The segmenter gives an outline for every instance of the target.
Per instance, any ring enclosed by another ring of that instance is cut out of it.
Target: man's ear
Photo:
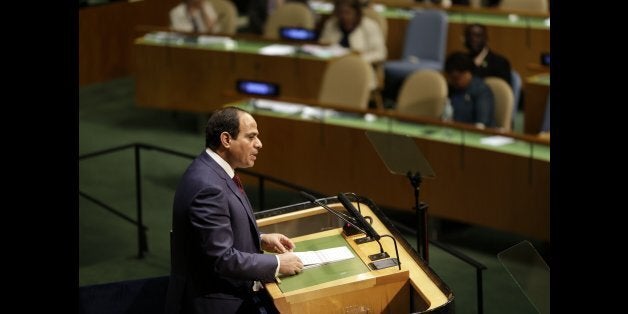
[[[232,138],[228,132],[222,132],[220,136],[222,146],[229,149]]]

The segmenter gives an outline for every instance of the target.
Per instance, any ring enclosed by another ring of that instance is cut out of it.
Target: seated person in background
[[[362,15],[362,6],[359,0],[335,0],[333,16],[328,19],[324,25],[319,38],[319,42],[323,44],[336,44],[360,53],[363,59],[369,63],[384,61],[387,55],[387,51],[381,30],[376,21]],[[371,78],[371,89],[376,88],[377,84],[375,73],[374,71]]]
[[[285,3],[294,2],[302,3],[309,8],[309,4],[307,0],[251,0],[249,3],[248,16],[249,20],[248,31],[252,33],[259,34],[263,34],[264,26],[270,15],[279,7]],[[317,22],[318,17],[314,11],[312,11],[312,15]]]
[[[483,79],[472,74],[473,62],[467,54],[460,52],[454,52],[446,59],[445,66],[446,77],[448,82],[449,99],[453,110],[453,120],[458,122],[471,123],[481,128],[494,126],[494,97],[489,87],[484,83]]]
[[[480,24],[469,24],[464,31],[464,44],[467,49],[473,61],[474,65],[473,74],[481,78],[492,76],[501,78],[511,86],[512,86],[511,77],[511,66],[508,60],[502,56],[491,51],[487,44],[488,38],[486,27]]]
[[[215,23],[217,19],[217,15],[213,7],[209,1],[205,0],[183,0],[180,4],[170,10],[170,21],[172,30],[183,32],[208,33],[217,33],[221,31],[218,23]]]

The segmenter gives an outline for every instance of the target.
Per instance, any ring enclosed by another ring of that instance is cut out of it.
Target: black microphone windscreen
[[[349,199],[343,193],[339,193],[337,197],[342,204],[351,214],[358,221],[361,226],[360,227],[366,230],[366,234],[370,237],[376,240],[380,239],[379,235],[353,205]]]

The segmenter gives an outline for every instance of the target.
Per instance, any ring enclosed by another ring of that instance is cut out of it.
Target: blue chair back
[[[438,61],[444,64],[446,49],[448,26],[447,16],[443,10],[416,10],[414,16],[410,21],[406,29],[404,45],[402,57],[406,60],[412,56],[420,58],[418,60],[426,59],[434,61]]]

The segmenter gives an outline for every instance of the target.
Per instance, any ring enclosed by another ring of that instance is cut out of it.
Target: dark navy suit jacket
[[[182,305],[201,302],[211,302],[210,311],[196,309],[190,312],[205,313],[227,313],[234,303],[244,300],[251,291],[254,280],[268,282],[273,280],[277,266],[276,256],[261,253],[259,233],[251,206],[245,193],[240,192],[237,186],[224,170],[204,150],[192,163],[183,175],[174,197],[171,243],[171,272],[166,305],[166,313],[178,313]]]

